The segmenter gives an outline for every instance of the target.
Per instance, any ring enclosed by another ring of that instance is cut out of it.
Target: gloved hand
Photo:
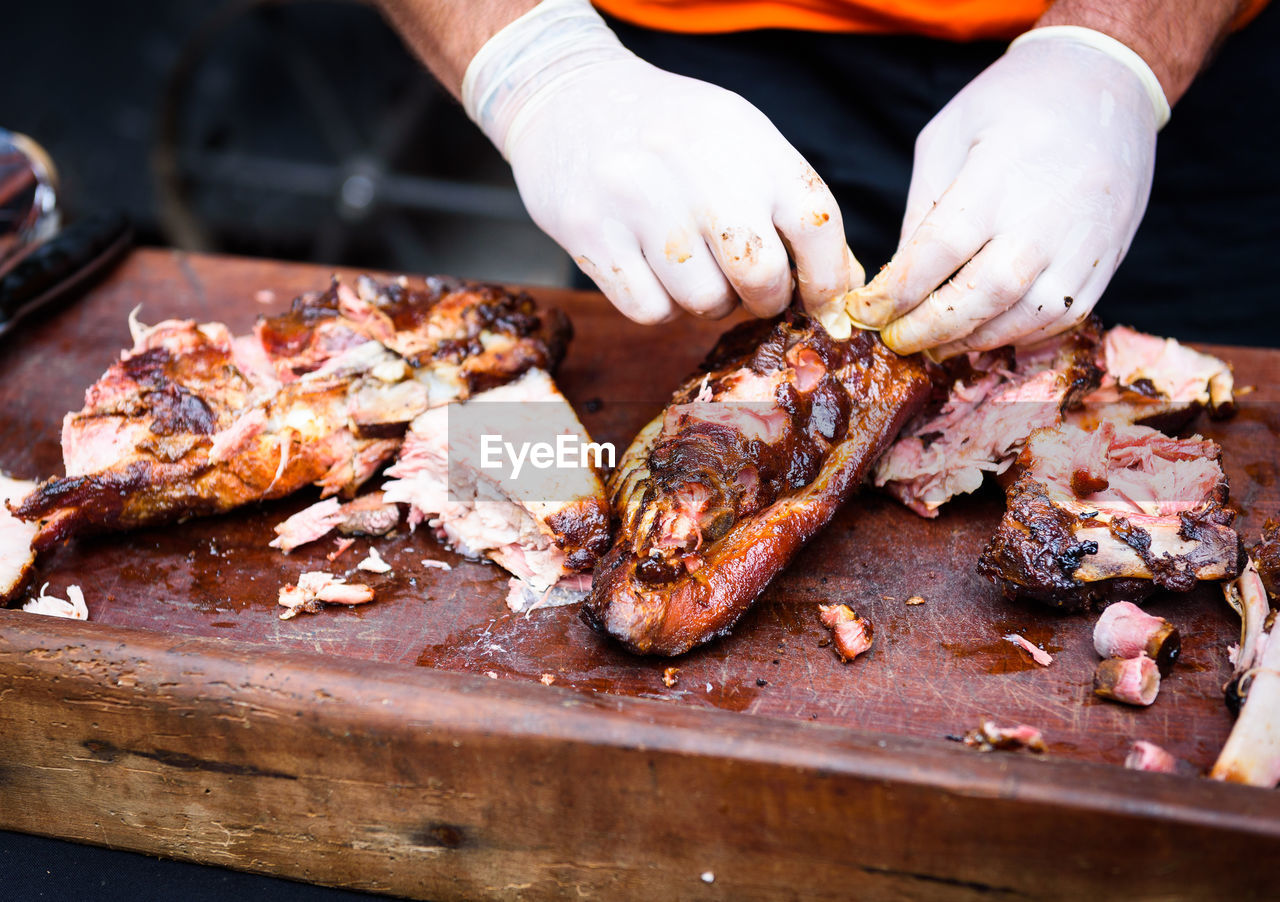
[[[788,305],[793,290],[788,251],[795,260],[800,297],[812,310],[863,283],[863,271],[847,248],[839,209],[827,186],[762,113],[735,93],[653,67],[626,50],[585,0],[546,0],[489,40],[470,63],[462,87],[464,107],[511,163],[519,191],[534,222],[558,242],[625,316],[647,324],[668,320],[679,306],[701,316],[720,317],[734,309],[738,299],[757,316],[775,315]]]
[[[850,297],[847,309],[854,320],[880,329],[886,345],[903,354],[932,348],[940,359],[966,350],[1032,343],[1075,325],[1089,314],[1126,252],[1144,212],[1150,191],[1157,130],[1168,120],[1169,106],[1151,69],[1125,45],[1096,31],[1065,26],[1031,30],[959,93],[919,134],[900,245],[890,263],[863,289]]]

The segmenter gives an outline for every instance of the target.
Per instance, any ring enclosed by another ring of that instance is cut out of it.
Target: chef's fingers
[[[863,284],[866,274],[847,246],[841,214],[835,199],[826,185],[812,168],[803,162],[794,178],[784,182],[773,216],[773,221],[795,263],[798,292],[805,307],[811,313],[852,288]]]
[[[1008,344],[1029,345],[1071,328],[1089,315],[1106,286],[1118,262],[1117,255],[1088,223],[1076,223],[1056,243],[1052,261],[1018,305],[978,330],[959,348],[938,349],[935,356],[966,350],[985,350]]]
[[[1115,264],[1091,269],[1085,283],[1071,292],[1064,292],[1060,295],[1056,291],[1049,295],[1049,302],[1058,301],[1051,307],[1046,305],[1046,310],[1055,309],[1059,312],[1053,319],[1023,333],[1016,341],[1020,344],[1032,344],[1071,329],[1083,322],[1092,312],[1110,280]]]
[[[973,164],[972,159],[907,240],[902,243],[889,263],[863,288],[850,293],[847,308],[850,316],[859,322],[879,328],[904,315],[919,305],[978,252],[992,235],[989,189],[977,190],[985,181],[980,178],[965,178]]]
[[[695,225],[691,222],[663,233],[658,232],[643,241],[643,252],[652,270],[676,304],[699,317],[714,319],[724,318],[738,306],[735,294]]]
[[[964,338],[1017,304],[1049,264],[1047,256],[1038,245],[1002,235],[992,239],[944,285],[928,296],[924,302],[883,328],[880,335],[887,346],[901,354],[912,353]]]
[[[899,241],[904,244],[915,232],[952,183],[964,165],[971,145],[949,134],[949,117],[938,116],[916,136],[911,178]]]
[[[596,240],[586,246],[571,252],[572,257],[582,271],[591,278],[616,308],[630,319],[642,324],[657,324],[674,318],[678,313],[677,306],[646,260],[634,235],[617,221],[605,221],[597,232]]]
[[[940,361],[965,351],[989,350],[1007,345],[1030,345],[1070,327],[1087,316],[1092,307],[1087,301],[1096,281],[1092,269],[1082,285],[1079,270],[1059,265],[1055,260],[1038,278],[1018,304],[977,329],[968,336],[936,348],[932,355]],[[1076,308],[1078,297],[1080,306]]]
[[[1086,319],[1100,300],[1128,248],[1115,248],[1105,242],[1082,242],[1083,246],[1074,256],[1076,272],[1085,274],[1083,284],[1072,292],[1066,292],[1062,298],[1060,311],[1052,321],[1026,333],[1018,339],[1019,343],[1030,344],[1074,328]]]
[[[792,293],[792,277],[787,253],[769,215],[765,211],[755,215],[744,213],[715,216],[703,225],[703,234],[720,268],[748,311],[759,317],[770,317],[782,312],[789,306]]]

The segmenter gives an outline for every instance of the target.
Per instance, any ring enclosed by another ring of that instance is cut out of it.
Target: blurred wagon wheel
[[[420,257],[433,221],[458,215],[521,223],[529,222],[503,161],[373,9],[362,4],[327,0],[237,0],[218,9],[186,44],[165,85],[152,161],[162,230],[173,245],[190,250],[253,253],[389,267]]]

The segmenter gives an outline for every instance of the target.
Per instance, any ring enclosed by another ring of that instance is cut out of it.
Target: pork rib
[[[794,314],[785,320],[746,324],[726,334],[703,365],[703,370],[681,386],[664,412],[641,431],[624,456],[611,485],[614,509],[621,521],[619,537],[597,570],[591,596],[581,611],[586,621],[638,653],[676,655],[727,632],[766,586],[857,487],[888,442],[926,399],[930,383],[920,361],[892,354],[873,333],[858,332],[845,342],[835,342],[820,325]]]
[[[38,550],[78,533],[129,528],[229,510],[248,503],[281,497],[314,482],[326,494],[352,495],[399,447],[406,424],[423,411],[513,379],[532,367],[553,367],[562,354],[570,331],[562,313],[537,311],[531,298],[490,286],[433,278],[417,289],[404,280],[382,283],[362,276],[354,289],[335,280],[327,291],[300,296],[287,314],[261,319],[252,334],[234,338],[222,324],[171,320],[146,328],[131,318],[135,344],[86,392],[85,407],[64,420],[62,443],[67,476],[46,481],[13,510],[20,519],[44,521],[34,544]]]
[[[979,560],[979,570],[1011,597],[1022,596],[1071,610],[1116,600],[1139,601],[1157,587],[1184,592],[1200,581],[1236,577],[1243,561],[1239,538],[1231,525],[1235,514],[1225,507],[1229,486],[1218,462],[1221,450],[1211,440],[1171,438],[1147,427],[1103,424],[1091,433],[1067,424],[1033,433],[1017,462],[1016,478],[1007,490],[1007,511]]]

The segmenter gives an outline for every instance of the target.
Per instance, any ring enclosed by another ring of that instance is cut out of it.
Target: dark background
[[[61,171],[64,212],[69,219],[107,208],[128,213],[142,243],[531,284],[567,285],[579,278],[565,255],[527,220],[504,162],[373,11],[357,3],[319,0],[288,3],[136,0],[118,4],[57,1],[7,5],[0,30],[0,126],[26,133],[46,147]],[[1280,11],[1272,7],[1227,45],[1183,100],[1160,139],[1156,182],[1144,226],[1099,310],[1107,319],[1186,339],[1280,346],[1275,297],[1280,275],[1280,173],[1276,166]],[[624,40],[659,65],[724,83],[758,104],[823,174],[840,198],[853,247],[871,272],[891,254],[905,195],[913,135],[949,97],[1002,50],[996,44],[942,45],[927,41],[765,33],[707,38],[661,37],[621,28]],[[354,894],[27,836],[0,833],[0,897],[7,899],[343,899]]]
[[[532,225],[518,199],[506,164],[371,7],[341,0],[232,0],[146,0],[106,4],[54,0],[8,5],[0,32],[0,56],[7,74],[0,82],[0,127],[28,134],[49,151],[62,176],[62,195],[69,218],[108,207],[128,213],[144,243],[253,255],[540,284],[565,284],[571,265],[564,254]]]

